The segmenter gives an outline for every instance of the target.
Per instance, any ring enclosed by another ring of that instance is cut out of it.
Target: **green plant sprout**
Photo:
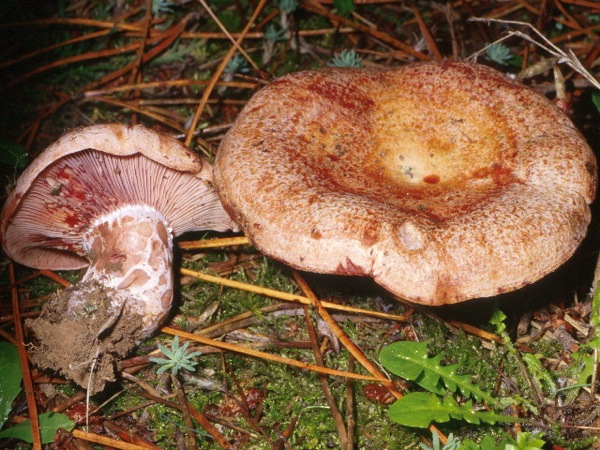
[[[234,55],[229,61],[225,69],[224,70],[225,74],[232,75],[236,73],[246,73],[250,72],[250,68],[246,59],[241,55]]]
[[[432,436],[432,444],[431,446],[421,443],[422,450],[458,450],[461,445],[461,441],[457,438],[451,433],[448,436],[446,444],[442,446],[440,440],[439,435],[433,431]]]
[[[186,342],[181,346],[179,346],[179,337],[175,336],[172,343],[171,348],[158,344],[160,351],[168,358],[149,357],[150,361],[157,363],[160,366],[157,371],[157,374],[161,374],[170,369],[173,375],[177,375],[180,369],[184,369],[193,372],[197,362],[191,360],[195,357],[201,355],[201,352],[194,352],[188,353],[187,350],[190,342]]]
[[[339,54],[333,55],[332,62],[327,65],[334,67],[341,67],[358,68],[362,67],[362,58],[357,54],[355,50],[350,50],[344,49]]]
[[[283,41],[287,40],[287,35],[288,31],[287,28],[282,28],[278,30],[274,24],[270,23],[266,27],[264,35],[264,40],[270,42],[274,42]]]
[[[590,379],[593,383],[597,379],[598,361],[598,354],[600,351],[600,288],[596,286],[596,290],[592,302],[592,306],[590,316],[590,323],[591,329],[590,340],[579,347],[577,351],[572,354],[573,362],[569,371],[570,375],[574,381],[570,386],[562,387],[559,391],[568,391],[564,401],[567,405],[575,400],[581,388],[586,387],[591,387],[594,392],[596,387],[590,385]]]
[[[504,450],[541,450],[545,444],[544,440],[541,439],[542,433],[519,432],[516,437],[516,441],[515,444],[506,444]]]
[[[173,7],[176,6],[176,3],[171,1],[165,0],[152,0],[152,11],[153,15],[157,16],[165,14],[173,13]]]
[[[495,43],[486,48],[486,57],[490,60],[504,66],[505,65],[509,65],[514,56],[511,53],[510,49],[501,43]]]
[[[535,355],[523,355],[514,345],[506,329],[506,315],[497,308],[493,313],[489,323],[496,327],[496,332],[502,339],[504,347],[517,364],[523,376],[527,383],[527,387],[529,394],[526,399],[522,399],[521,404],[536,414],[539,413],[539,408],[543,402],[540,392],[544,391],[548,393],[552,396],[556,395],[557,389],[555,382],[551,375]]]
[[[278,0],[278,8],[282,14],[289,14],[295,11],[297,8],[299,4],[296,0]]]
[[[498,441],[490,436],[486,436],[478,443],[475,442],[469,439],[464,440],[460,445],[459,449],[462,450],[542,450],[545,444],[541,432],[534,433],[518,431],[515,439],[506,433],[502,433],[502,438]]]
[[[446,444],[442,446],[438,434],[434,432],[432,434],[432,443],[431,447],[421,442],[421,450],[542,450],[545,444],[541,432],[535,433],[525,432],[519,431],[514,439],[506,433],[499,442],[495,442],[494,439],[489,436],[484,437],[480,443],[473,442],[472,440],[468,439],[463,442],[452,434],[448,434],[448,439]]]

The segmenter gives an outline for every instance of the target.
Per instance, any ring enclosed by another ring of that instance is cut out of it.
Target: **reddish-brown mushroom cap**
[[[369,276],[396,295],[418,303],[435,305],[459,302],[470,298],[491,296],[522,287],[556,269],[572,255],[587,232],[596,183],[596,161],[588,145],[566,116],[548,100],[488,67],[462,62],[446,61],[439,63],[422,63],[387,69],[330,69],[303,72],[279,78],[252,98],[222,142],[215,164],[215,184],[225,207],[261,252],[297,268],[315,272]]]
[[[140,126],[129,127],[117,124],[104,124],[74,130],[64,135],[37,157],[20,177],[15,188],[3,207],[0,225],[0,234],[2,245],[9,256],[16,261],[31,267],[60,270],[78,269],[89,265],[82,247],[82,237],[93,220],[121,206],[141,204],[153,207],[165,215],[174,235],[193,230],[207,230],[224,231],[235,226],[224,213],[212,188],[212,167],[178,141]]]

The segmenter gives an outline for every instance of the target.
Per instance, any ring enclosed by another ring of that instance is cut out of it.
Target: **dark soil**
[[[53,295],[50,301],[44,305],[41,314],[38,318],[26,321],[26,326],[32,333],[32,362],[42,368],[58,371],[90,391],[91,394],[102,391],[107,383],[115,381],[115,372],[116,362],[125,356],[138,342],[137,336],[142,325],[141,317],[125,308],[116,307],[110,299],[115,292],[98,284],[89,282],[80,284]]]

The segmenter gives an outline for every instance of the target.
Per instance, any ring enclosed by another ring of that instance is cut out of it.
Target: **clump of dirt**
[[[26,327],[32,332],[32,362],[40,367],[58,371],[93,394],[103,390],[107,383],[115,381],[116,362],[127,354],[139,341],[139,333],[142,327],[142,317],[128,309],[124,301],[115,301],[118,295],[116,291],[105,287],[95,282],[84,282],[53,295],[51,299],[42,309],[40,317],[26,321]]]

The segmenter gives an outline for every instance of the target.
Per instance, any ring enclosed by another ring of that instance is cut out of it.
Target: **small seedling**
[[[540,450],[544,447],[545,443],[543,439],[541,439],[542,433],[519,432],[517,435],[515,444],[506,444],[505,450]]]
[[[501,65],[508,65],[513,58],[510,49],[501,43],[495,43],[486,48],[486,58]]]
[[[265,41],[272,42],[284,41],[287,40],[287,36],[288,30],[285,28],[278,29],[274,24],[271,23],[267,25],[265,30],[264,37]]]
[[[350,50],[344,49],[339,54],[333,55],[332,62],[327,65],[335,67],[341,67],[358,68],[362,67],[362,59],[354,50]]]
[[[224,70],[225,74],[232,75],[238,73],[246,73],[250,72],[250,68],[247,61],[243,56],[239,55],[234,55],[229,61],[225,69]]]
[[[441,444],[439,436],[437,433],[433,432],[432,435],[432,443],[431,447],[421,442],[421,448],[424,450],[458,450],[461,445],[460,439],[456,438],[452,433],[448,435],[448,439],[446,444],[444,445]]]
[[[297,0],[279,0],[278,3],[278,8],[282,14],[289,14],[295,11],[297,8],[299,4],[298,4]]]
[[[185,342],[182,346],[179,346],[179,337],[175,335],[171,348],[158,344],[158,347],[167,358],[162,358],[150,357],[150,361],[157,363],[160,366],[157,371],[158,375],[170,370],[173,375],[177,375],[180,369],[184,369],[190,371],[195,371],[194,366],[198,363],[191,360],[195,357],[201,355],[201,352],[194,352],[188,353],[187,350],[189,342]]]
[[[168,14],[173,12],[172,8],[176,6],[176,3],[171,1],[165,0],[154,0],[152,3],[152,13],[156,16]]]

